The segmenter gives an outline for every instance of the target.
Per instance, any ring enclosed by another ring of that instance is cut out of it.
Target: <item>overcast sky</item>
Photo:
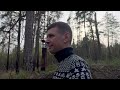
[[[113,14],[116,18],[116,20],[117,18],[120,23],[120,11],[97,11],[97,17],[98,21],[101,20],[101,17],[102,19],[105,14],[105,12],[113,13]],[[67,22],[67,21],[70,11],[63,11],[63,15],[60,19],[60,21],[62,21]]]
[[[114,15],[116,19],[120,22],[120,11],[97,11],[97,21],[101,21],[104,16],[106,12],[111,13],[113,13],[113,17]],[[67,22],[67,21],[70,11],[63,11],[63,15],[60,19],[59,21]],[[101,37],[101,42],[105,44],[106,46],[107,44],[107,39],[106,38],[102,39]],[[73,35],[74,39],[78,37],[75,36],[78,36],[74,33]],[[120,43],[120,40],[119,41]]]

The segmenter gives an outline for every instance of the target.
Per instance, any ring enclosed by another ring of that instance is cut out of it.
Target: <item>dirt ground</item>
[[[91,71],[93,79],[120,79],[120,66],[108,66],[98,65],[95,65],[91,66]]]

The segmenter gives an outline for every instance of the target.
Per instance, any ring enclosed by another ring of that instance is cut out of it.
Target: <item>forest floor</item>
[[[87,61],[90,66],[91,71],[93,79],[120,79],[120,60],[118,59],[115,59],[111,60],[103,60],[97,61],[97,63],[94,62],[89,60],[90,61]]]
[[[93,79],[120,79],[120,63],[116,61],[115,63],[113,62],[107,63],[109,62],[105,63],[104,61],[104,64],[99,62],[100,63],[96,64],[92,62],[92,65],[90,61],[89,63],[91,72]],[[14,72],[13,70],[9,70],[7,73],[4,69],[4,71],[2,70],[0,70],[0,79],[51,79],[56,68],[56,66],[54,65],[50,65],[52,66],[48,66],[46,69],[46,71],[37,71],[37,70],[34,72],[30,72],[32,73],[22,70],[20,70],[20,71],[17,75],[14,69]]]
[[[120,66],[116,66],[106,65],[107,66],[103,65],[92,65],[91,67],[91,71],[93,79],[120,79]]]

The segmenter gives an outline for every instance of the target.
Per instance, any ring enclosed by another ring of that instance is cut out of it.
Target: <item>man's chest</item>
[[[69,78],[69,76],[73,73],[67,72],[62,72],[56,71],[54,74],[53,79],[65,79]]]

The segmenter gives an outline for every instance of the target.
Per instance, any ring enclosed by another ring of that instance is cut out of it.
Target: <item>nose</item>
[[[47,38],[45,42],[47,43],[45,44],[49,44],[49,42],[50,42],[48,38]]]

